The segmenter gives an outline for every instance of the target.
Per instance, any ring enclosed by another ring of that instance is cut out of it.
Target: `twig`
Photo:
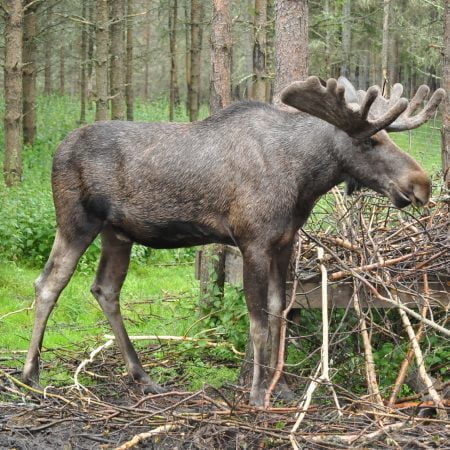
[[[185,422],[186,421],[174,421],[176,422],[169,423],[158,427],[150,431],[141,433],[136,435],[130,440],[116,448],[116,450],[124,450],[129,449],[134,447],[145,440],[158,435],[164,433],[180,429]]]
[[[418,368],[418,374],[425,385],[436,407],[437,415],[439,419],[446,420],[448,417],[440,396],[434,387],[432,382],[425,369],[423,355],[416,336],[407,315],[403,310],[399,308],[399,312],[404,326],[409,337],[415,356]]]
[[[319,383],[327,383],[331,390],[339,415],[343,415],[338,401],[337,396],[330,382],[329,375],[329,347],[328,332],[329,328],[328,319],[328,296],[327,271],[324,263],[324,251],[322,247],[317,247],[317,256],[321,271],[322,301],[322,341],[321,362],[318,369],[319,371],[321,367],[322,374],[317,381],[315,376],[308,387],[303,399],[299,406],[299,408],[303,411],[297,414],[297,419],[290,433],[289,438],[294,449],[299,449],[295,436],[295,434],[304,418],[311,402],[313,394]]]

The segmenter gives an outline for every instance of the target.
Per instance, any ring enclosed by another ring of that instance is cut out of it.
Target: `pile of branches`
[[[442,194],[433,199],[430,206],[423,210],[397,210],[389,204],[387,199],[368,193],[362,193],[356,198],[345,199],[344,195],[338,190],[334,189],[331,196],[326,197],[313,216],[308,228],[314,230],[321,229],[320,233],[304,231],[299,277],[304,278],[317,272],[317,265],[313,257],[317,244],[327,249],[327,265],[330,281],[339,281],[351,278],[357,273],[377,284],[381,276],[389,286],[396,286],[407,291],[418,292],[418,283],[423,283],[424,276],[440,282],[443,290],[449,285],[450,277],[449,255],[450,251],[450,235],[449,198]]]
[[[444,195],[437,196],[426,210],[399,211],[391,207],[385,199],[366,193],[361,193],[356,199],[346,198],[342,192],[335,188],[330,196],[319,205],[319,213],[315,214],[309,227],[317,231],[313,234],[304,229],[299,237],[293,272],[294,284],[290,306],[293,305],[298,283],[319,278],[322,270],[322,308],[327,310],[327,283],[346,283],[352,286],[352,294],[347,308],[353,308],[359,320],[359,331],[364,348],[365,368],[369,400],[378,408],[385,406],[377,381],[371,340],[372,334],[371,303],[398,311],[405,334],[410,342],[409,349],[401,365],[387,406],[393,407],[404,381],[424,399],[433,401],[438,417],[447,419],[446,406],[450,397],[450,384],[435,379],[427,373],[424,355],[420,346],[420,340],[430,332],[436,332],[448,339],[450,332],[446,326],[449,322],[450,260],[450,228],[448,200]],[[390,321],[385,321],[383,333],[398,339],[398,330],[390,329]],[[323,332],[322,367],[329,362],[323,360],[324,346],[328,346],[327,333]],[[327,313],[323,310],[324,327],[328,325]],[[324,376],[322,371],[322,379],[329,381],[328,373]],[[412,324],[411,319],[419,323],[415,329]],[[321,254],[318,267],[316,253]],[[409,370],[414,360],[416,369]]]

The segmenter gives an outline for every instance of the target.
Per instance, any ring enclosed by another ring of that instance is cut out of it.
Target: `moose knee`
[[[104,287],[95,283],[94,283],[90,290],[92,294],[96,299],[99,303],[103,310],[106,314],[111,313],[116,313],[119,309],[118,295]]]

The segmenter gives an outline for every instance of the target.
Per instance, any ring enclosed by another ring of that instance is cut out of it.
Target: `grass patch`
[[[130,334],[164,334],[183,335],[192,323],[192,309],[197,301],[198,289],[191,265],[162,267],[152,266],[146,269],[139,265],[132,265],[122,291],[122,313]],[[81,273],[77,271],[63,292],[49,321],[44,341],[44,348],[56,348],[79,343],[91,339],[97,341],[99,336],[111,332],[103,313],[89,290],[95,274]],[[33,282],[39,274],[39,270],[21,266],[13,262],[4,262],[0,268],[0,316],[31,306],[34,296]],[[30,338],[33,314],[28,310],[1,319],[0,348],[1,352],[26,349]]]

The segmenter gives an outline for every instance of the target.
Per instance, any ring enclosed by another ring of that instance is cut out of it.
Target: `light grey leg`
[[[29,349],[26,358],[22,377],[25,383],[32,385],[38,386],[39,380],[39,358],[46,326],[49,317],[62,291],[67,284],[71,277],[81,256],[99,231],[93,226],[84,236],[71,239],[64,235],[58,229],[51,253],[44,270],[35,283],[36,297],[35,316]]]

